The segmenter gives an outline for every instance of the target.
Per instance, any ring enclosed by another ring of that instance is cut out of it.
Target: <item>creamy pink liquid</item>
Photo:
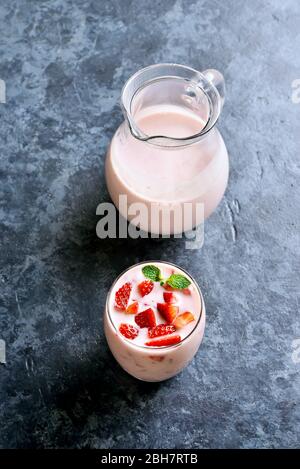
[[[149,107],[137,114],[136,118],[139,129],[148,136],[162,135],[171,138],[187,138],[193,135],[200,133],[206,124],[198,115],[187,110],[179,108],[178,106],[166,105],[162,106],[157,106]]]
[[[127,282],[131,283],[132,287],[129,304],[137,301],[139,305],[139,312],[146,310],[148,308],[152,308],[155,314],[157,324],[163,324],[166,322],[157,310],[157,303],[164,303],[163,294],[166,290],[161,286],[159,282],[155,282],[152,292],[148,295],[142,297],[139,291],[138,286],[145,278],[142,272],[142,267],[138,265],[124,274],[116,283],[113,289],[109,305],[110,314],[115,327],[118,330],[121,323],[127,323],[137,327],[134,319],[134,315],[121,312],[115,308],[114,300],[116,291]],[[192,331],[196,324],[201,310],[201,303],[198,290],[192,282],[188,290],[190,294],[186,294],[179,290],[174,293],[177,300],[176,304],[179,308],[179,314],[189,310],[194,316],[196,320],[188,324],[178,332],[182,339],[186,337]],[[167,279],[172,273],[180,273],[184,275],[182,271],[166,264],[159,264],[160,269],[164,278]],[[139,345],[144,345],[149,339],[146,328],[139,329],[139,334],[132,342]]]
[[[108,189],[115,204],[119,207],[118,196],[125,193],[128,197],[128,203],[143,202],[149,207],[151,203],[171,207],[182,206],[183,202],[203,203],[205,219],[215,209],[223,195],[227,184],[228,174],[228,156],[222,137],[215,128],[210,131],[205,138],[193,144],[183,147],[169,148],[149,144],[141,141],[132,136],[126,123],[123,123],[115,134],[108,152],[106,163],[106,177]],[[169,105],[146,108],[135,117],[138,126],[146,135],[161,135],[171,137],[183,138],[199,133],[205,124],[196,114],[181,108]],[[189,229],[204,220],[197,220],[192,218]],[[174,233],[182,231],[176,225],[172,227]],[[121,212],[126,218],[130,216]],[[158,231],[146,229],[146,231]]]
[[[115,294],[124,283],[129,282],[133,284],[129,302],[138,301],[139,305],[139,312],[151,307],[155,313],[156,323],[161,324],[166,322],[161,316],[157,309],[157,302],[164,303],[163,295],[164,289],[157,281],[151,294],[141,297],[137,285],[145,279],[141,268],[148,263],[140,264],[125,272],[116,282],[108,298],[104,321],[105,327],[105,334],[110,348],[116,359],[127,372],[140,379],[147,381],[160,381],[175,375],[184,368],[196,353],[203,337],[205,322],[205,309],[203,300],[198,288],[187,274],[174,266],[159,262],[152,263],[161,269],[164,278],[168,278],[173,273],[179,273],[186,276],[192,282],[189,287],[190,295],[179,291],[173,292],[176,296],[179,314],[190,310],[196,319],[176,331],[173,335],[181,335],[182,342],[174,346],[164,347],[153,347],[145,346],[146,342],[150,340],[147,328],[138,328],[133,315],[121,312],[115,308]],[[127,339],[118,331],[121,323],[131,324],[139,330],[138,336],[133,340]]]

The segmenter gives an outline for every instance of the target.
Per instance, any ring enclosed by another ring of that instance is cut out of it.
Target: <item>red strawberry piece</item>
[[[192,321],[196,320],[195,319],[194,315],[190,312],[185,312],[177,316],[177,317],[174,322],[174,326],[178,329],[183,327]]]
[[[173,325],[160,324],[155,327],[149,329],[148,332],[148,336],[151,338],[153,338],[170,334],[174,333],[176,330],[175,326]]]
[[[179,311],[179,308],[176,306],[166,303],[157,303],[157,308],[160,313],[163,317],[168,323],[172,323],[176,317]]]
[[[168,291],[176,291],[176,289],[175,289],[166,283],[163,285],[163,288]]]
[[[148,357],[150,358],[149,359],[154,361],[159,362],[163,361],[165,358],[165,356],[156,355],[152,355]]]
[[[149,294],[153,290],[154,286],[154,282],[153,282],[150,280],[144,280],[138,285],[138,289],[142,297]]]
[[[137,337],[139,332],[137,328],[130,324],[124,323],[123,323],[119,326],[119,330],[122,335],[128,339],[133,339]]]
[[[138,302],[136,301],[134,302],[130,305],[127,307],[126,312],[128,314],[134,314],[138,313]]]
[[[172,287],[166,283],[163,286],[164,289],[168,291],[174,292],[174,291],[176,292],[177,291],[181,292],[186,295],[190,295],[191,294],[191,290],[188,288],[180,289],[176,289]]]
[[[125,311],[127,307],[132,287],[131,283],[127,282],[116,292],[115,297],[115,307],[121,311]]]
[[[156,322],[155,315],[154,311],[150,308],[149,308],[144,311],[136,315],[134,319],[137,325],[142,328],[149,327],[151,328],[156,326]]]
[[[177,297],[173,294],[175,293],[169,292],[163,292],[164,301],[167,303],[171,303],[169,304],[176,303],[177,301]]]
[[[162,346],[167,346],[176,344],[180,342],[181,342],[181,337],[178,335],[172,335],[166,337],[158,338],[151,340],[145,343],[145,345],[150,346],[157,346],[155,347]]]

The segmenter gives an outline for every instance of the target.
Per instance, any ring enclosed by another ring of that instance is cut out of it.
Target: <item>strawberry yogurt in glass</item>
[[[205,306],[201,292],[195,280],[186,272],[173,264],[165,262],[152,261],[137,264],[123,272],[113,284],[107,297],[104,320],[104,326],[106,338],[111,351],[115,358],[125,371],[139,379],[152,382],[165,380],[177,374],[192,360],[198,349],[203,337],[205,325]]]

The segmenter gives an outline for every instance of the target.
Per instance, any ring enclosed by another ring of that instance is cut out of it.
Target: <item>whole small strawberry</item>
[[[139,293],[140,293],[142,297],[149,294],[153,290],[154,286],[154,282],[150,280],[143,280],[138,286]]]

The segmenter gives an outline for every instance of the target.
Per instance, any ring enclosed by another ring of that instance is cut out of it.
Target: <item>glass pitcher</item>
[[[121,102],[125,120],[117,130],[112,140],[107,153],[105,169],[107,187],[113,201],[123,216],[143,230],[155,234],[176,234],[193,229],[213,212],[219,203],[226,189],[228,178],[228,155],[223,139],[215,126],[224,102],[225,88],[223,75],[215,70],[207,70],[201,73],[189,67],[175,64],[158,64],[141,69],[129,79],[122,90]]]

